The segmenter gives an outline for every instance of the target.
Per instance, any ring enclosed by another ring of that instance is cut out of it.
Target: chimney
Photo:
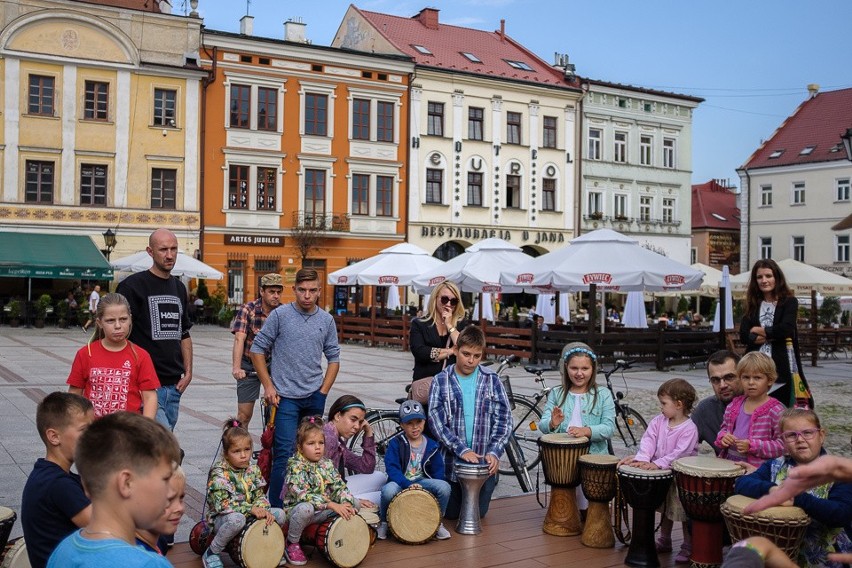
[[[253,35],[253,23],[254,17],[249,15],[244,15],[240,20],[240,34],[249,36]]]
[[[414,18],[420,22],[425,27],[434,30],[439,30],[439,9],[428,7],[421,10]]]
[[[809,94],[809,98],[814,98],[819,92],[820,87],[819,84],[813,83],[807,85],[807,87]]]
[[[500,30],[499,34],[501,42],[505,40],[505,19],[501,19],[500,22]]]
[[[284,24],[284,40],[287,41],[299,43],[308,43],[305,36],[305,32],[306,24],[299,18],[290,18]]]

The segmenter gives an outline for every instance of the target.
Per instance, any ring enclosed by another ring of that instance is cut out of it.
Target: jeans
[[[179,407],[182,393],[178,391],[176,385],[161,386],[157,390],[158,406],[156,416],[156,420],[171,431],[175,428],[179,415]]]
[[[447,481],[428,478],[422,478],[416,482],[424,489],[430,492],[438,501],[441,517],[443,517],[447,509],[451,494],[451,486]],[[381,494],[380,517],[382,521],[387,521],[387,510],[391,501],[396,495],[402,491],[401,486],[395,482],[391,481],[382,488]]]
[[[479,509],[481,518],[485,517],[489,508],[492,495],[498,482],[499,474],[495,474],[486,480],[481,489],[479,497]],[[456,482],[450,482],[451,490],[450,498],[446,509],[445,518],[454,520],[459,518],[462,496],[462,491],[460,483]]]
[[[281,493],[283,488],[287,470],[287,461],[294,452],[296,431],[302,418],[306,416],[321,415],[323,412],[327,396],[317,391],[308,397],[300,399],[280,398],[274,424],[275,428],[273,443],[273,460],[270,477],[268,495],[271,506],[280,508],[283,504]]]

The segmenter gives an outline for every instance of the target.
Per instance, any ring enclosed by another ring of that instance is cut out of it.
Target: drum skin
[[[23,538],[19,538],[14,540],[13,540],[5,551],[0,568],[31,568],[31,566],[26,549],[25,543]]]
[[[720,508],[732,538],[736,541],[753,536],[762,536],[772,541],[787,554],[789,558],[795,562],[807,529],[811,521],[810,517],[800,507],[772,507],[751,515],[743,514],[744,507],[755,500],[741,495],[733,495]]]
[[[267,525],[265,519],[258,519],[247,523],[243,529],[227,546],[227,550],[232,560],[239,566],[243,568],[276,568],[284,555],[285,538],[280,526],[276,523]]]
[[[348,521],[339,516],[320,523],[309,525],[302,534],[301,541],[302,545],[309,545],[319,549],[330,562],[339,568],[353,568],[363,561],[370,547],[370,528],[360,515],[353,515]]]
[[[433,538],[437,532],[441,522],[440,507],[436,498],[429,492],[421,488],[410,487],[401,491],[393,498],[388,506],[387,513],[388,528],[397,540],[406,544],[424,544]]]

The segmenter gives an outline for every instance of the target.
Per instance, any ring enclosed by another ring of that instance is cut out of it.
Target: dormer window
[[[726,222],[728,220],[725,217],[717,213],[711,213],[712,217],[713,217],[720,221]]]
[[[528,71],[535,71],[532,67],[526,63],[521,61],[509,60],[503,60],[512,67],[516,69]]]
[[[482,60],[475,55],[475,54],[468,52],[460,52],[462,55],[470,61],[474,63],[482,63]]]
[[[415,44],[411,44],[412,47],[421,54],[426,55],[433,55],[433,53],[427,48],[421,45]]]
[[[786,150],[782,149],[778,149],[780,150],[776,150],[770,154],[768,158],[771,159],[776,159],[780,157],[784,152]]]
[[[806,156],[811,154],[815,148],[817,146],[811,145],[813,146],[808,146],[804,148],[800,151],[800,156]]]

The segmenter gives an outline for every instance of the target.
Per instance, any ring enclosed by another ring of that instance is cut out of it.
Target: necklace
[[[305,323],[318,312],[318,307],[317,305],[312,313],[307,313],[300,310],[293,304],[291,302],[291,305],[296,313],[298,313],[303,319]]]

